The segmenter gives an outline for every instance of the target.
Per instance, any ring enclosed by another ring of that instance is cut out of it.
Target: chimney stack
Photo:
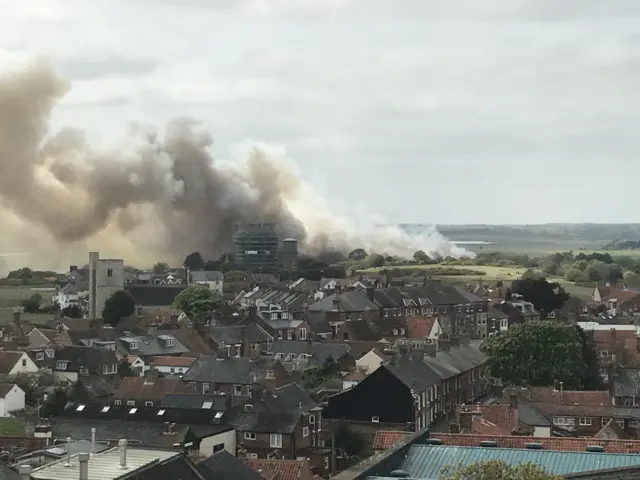
[[[92,428],[91,429],[91,455],[95,455],[96,451],[95,452],[96,436],[96,428],[94,427]]]
[[[66,459],[65,466],[70,468],[71,464],[71,450],[70,446],[71,442],[71,437],[67,437],[66,440]]]
[[[120,453],[120,468],[123,469],[127,469],[127,440],[125,439],[120,439],[118,442],[119,449]]]
[[[510,408],[513,410],[517,410],[518,408],[518,396],[515,394],[511,394],[510,397]]]
[[[79,467],[79,480],[89,480],[89,462],[90,454],[86,453],[78,453]]]
[[[31,473],[32,469],[31,465],[20,465],[18,471],[21,480],[31,480]]]

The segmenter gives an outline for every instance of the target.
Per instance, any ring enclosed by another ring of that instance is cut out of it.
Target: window
[[[307,339],[307,335],[306,328],[300,328],[299,333],[300,331],[300,340],[305,340]]]
[[[616,423],[622,428],[624,428],[625,427],[624,422],[625,424],[624,419],[616,419]]]
[[[82,366],[80,367],[79,368],[79,373],[84,373],[84,374],[88,373],[88,371],[86,367]]]
[[[242,347],[241,345],[236,345],[235,348],[235,357],[241,357],[241,353]]]
[[[65,361],[57,361],[56,364],[56,369],[59,370],[66,370],[67,368],[67,362]]]
[[[249,453],[248,456],[249,459],[258,459],[258,455],[255,453]]]
[[[173,373],[171,374],[175,373],[175,368],[173,367],[170,368],[170,373]]]
[[[324,467],[327,471],[329,468],[329,457],[327,456],[325,457],[324,458]]]
[[[244,407],[244,411],[247,412],[253,412],[253,405],[251,404],[245,404]]]
[[[145,401],[145,406],[148,407],[153,407],[153,405],[154,405],[152,401]]]
[[[273,433],[271,434],[270,435],[270,447],[273,448],[282,448],[282,435],[278,433]]]
[[[132,400],[128,400],[130,401],[127,401],[127,406],[135,406],[136,402]]]
[[[247,440],[255,440],[256,438],[256,437],[255,433],[251,432],[245,432],[244,435],[244,439]]]
[[[160,410],[157,412],[157,416],[163,416],[166,412],[166,410],[162,409],[164,410]],[[148,403],[153,403],[151,402],[150,402]]]
[[[54,356],[55,351],[51,349],[47,349],[46,352],[47,357],[49,358],[53,358]]]
[[[565,426],[570,425],[574,424],[573,423],[570,418],[564,417],[553,417],[553,421],[554,425]]]
[[[206,395],[207,394],[209,393],[210,387],[209,383],[203,383],[202,386],[202,393]]]
[[[108,270],[107,268],[107,275],[108,277],[112,277],[113,275],[113,271],[110,267]]]
[[[234,385],[234,395],[237,396],[241,396],[242,394],[242,386],[240,385]]]
[[[383,317],[387,318],[389,315],[389,311],[388,309],[384,309],[383,312]]]
[[[602,350],[600,353],[601,357],[608,357],[609,355],[607,350]]]
[[[293,340],[293,331],[291,330],[287,330],[287,339],[289,340]]]
[[[137,412],[137,408],[132,408],[129,410],[129,414],[135,414]]]
[[[302,432],[303,438],[305,438],[309,436],[309,427],[305,427],[307,426],[303,427],[303,434]]]
[[[606,417],[602,417],[601,421],[601,425],[604,426],[610,421],[610,418]]]
[[[379,417],[377,416],[373,416],[371,421],[373,422],[371,423],[379,423]]]
[[[584,426],[591,426],[592,424],[592,419],[587,417],[583,417],[579,418],[579,425]]]
[[[270,319],[273,320],[277,320],[278,318],[278,314],[276,313],[271,313],[270,315]]]
[[[122,405],[122,401],[120,400],[114,400],[114,405],[118,406]]]
[[[167,339],[166,341],[166,345],[167,347],[171,347],[175,346],[175,341],[172,339]]]
[[[309,415],[309,424],[315,424],[315,415]]]
[[[22,359],[22,366],[25,367],[27,366],[27,361],[26,359]]]
[[[266,370],[266,378],[269,379],[275,379],[275,374],[274,370]]]
[[[505,329],[508,328],[508,319],[501,319],[500,324],[501,328]]]
[[[128,345],[130,346],[130,350],[135,350],[139,349],[139,343],[137,342],[132,342]]]
[[[117,365],[115,364],[107,364],[103,366],[103,374],[113,374],[117,373]]]

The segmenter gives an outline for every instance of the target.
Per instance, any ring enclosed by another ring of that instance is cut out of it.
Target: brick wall
[[[377,430],[383,430],[412,431],[410,425],[406,424],[387,423],[383,422],[376,423],[352,421],[345,421],[350,429],[360,434],[363,438],[367,447],[372,447]],[[323,418],[323,431],[325,443],[327,447],[331,447],[331,432],[343,421],[336,419],[329,419]]]

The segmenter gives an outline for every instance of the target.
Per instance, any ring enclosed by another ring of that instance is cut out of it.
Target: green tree
[[[570,268],[566,271],[564,276],[567,281],[574,282],[583,282],[587,280],[587,278],[583,271],[579,269],[574,267],[575,268]]]
[[[413,260],[417,262],[424,263],[428,263],[430,260],[429,256],[422,250],[418,250],[420,251],[416,251],[413,255]]]
[[[35,293],[28,298],[22,301],[21,304],[23,308],[26,313],[36,313],[39,311],[42,300],[42,295]]]
[[[538,280],[542,277],[539,273],[532,269],[528,269],[522,274],[521,279],[524,280]]]
[[[131,294],[123,290],[119,290],[106,300],[104,308],[102,312],[102,318],[105,323],[112,326],[116,326],[122,319],[133,314],[135,310],[135,301]]]
[[[77,305],[73,305],[74,304],[64,308],[62,311],[65,317],[72,318],[81,318],[82,316],[82,312],[79,306]]]
[[[159,262],[154,265],[153,270],[154,274],[159,274],[166,273],[170,268],[168,264],[164,262]]]
[[[193,252],[186,257],[182,265],[192,271],[198,271],[203,270],[205,266],[205,262],[202,256],[199,252]]]
[[[532,303],[536,309],[540,310],[542,318],[546,318],[550,312],[560,309],[569,298],[569,296],[558,283],[551,283],[542,277],[537,279],[526,279],[513,281],[511,286],[512,292],[522,295],[524,299]]]
[[[596,261],[592,261],[585,271],[586,274],[591,281],[603,281],[608,279],[610,272],[609,265],[601,261],[594,260]]]
[[[640,286],[640,274],[636,273],[632,271],[628,271],[624,273],[624,281],[627,285],[634,286]]]
[[[357,432],[349,428],[348,424],[342,420],[336,427],[334,431],[335,448],[348,457],[354,456],[360,454],[365,445],[363,437]]]
[[[548,473],[540,467],[534,464],[530,463],[515,465],[510,465],[500,460],[490,460],[492,461],[481,462],[465,466],[447,466],[441,472],[440,478],[443,480],[560,480],[565,477]]]
[[[58,415],[63,412],[65,407],[70,400],[69,396],[64,388],[56,388],[52,394],[48,396],[45,402],[40,409],[40,418],[47,418]]]
[[[197,321],[210,315],[214,310],[220,306],[221,302],[221,298],[219,294],[205,285],[193,284],[177,295],[172,305],[173,308],[181,310],[193,321]]]
[[[576,327],[546,321],[516,325],[503,334],[488,339],[483,345],[483,351],[488,356],[486,365],[490,376],[506,384],[530,386],[553,386],[557,382],[563,382],[566,390],[578,390],[584,388],[585,379],[599,376],[597,365],[587,365],[584,352],[587,347]]]
[[[574,263],[574,266],[578,269],[584,272],[588,267],[589,266],[589,262],[588,261],[583,259]]]

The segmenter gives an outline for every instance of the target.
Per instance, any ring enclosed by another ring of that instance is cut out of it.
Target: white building
[[[195,361],[196,358],[187,357],[165,356],[157,356],[152,358],[151,365],[156,371],[165,375],[176,375],[181,376],[186,373]]]
[[[89,264],[89,319],[101,318],[106,300],[116,292],[124,289],[124,261],[121,259],[99,259],[99,252],[91,252]]]
[[[191,272],[190,271],[191,283],[206,285],[212,290],[218,292],[221,296],[223,292],[223,273],[219,271],[195,271]]]
[[[11,413],[21,411],[25,409],[25,393],[21,388],[14,384],[6,383],[0,383],[0,417],[8,417]]]
[[[368,375],[372,373],[384,362],[384,358],[383,354],[374,348],[368,352],[360,358],[355,362],[357,369],[364,372]]]
[[[29,373],[36,373],[40,370],[37,365],[36,365],[26,352],[14,351],[0,351],[0,374],[9,375],[14,375],[22,373],[28,374]]]

